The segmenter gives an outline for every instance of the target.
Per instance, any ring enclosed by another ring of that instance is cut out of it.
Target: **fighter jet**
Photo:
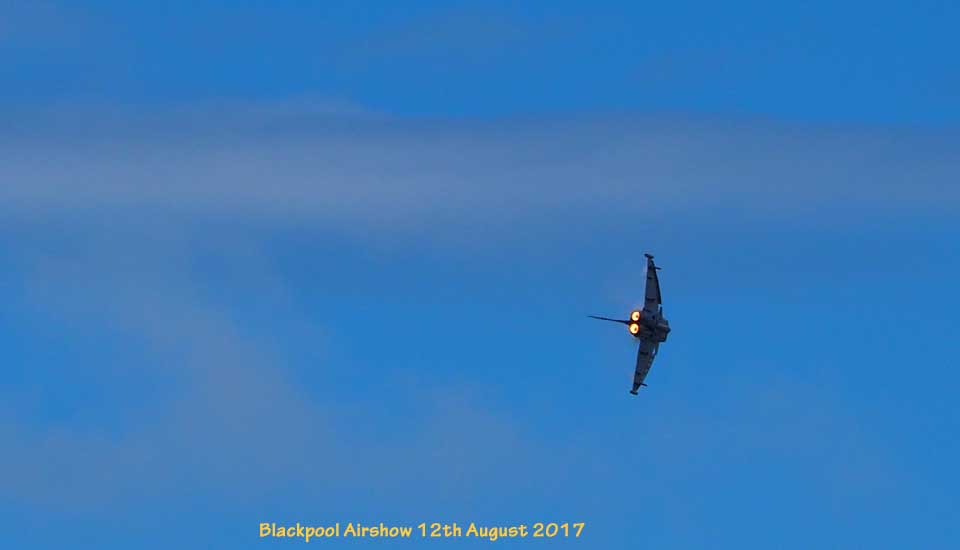
[[[660,343],[665,342],[671,329],[668,322],[663,313],[660,287],[657,272],[660,268],[655,266],[652,255],[646,253],[647,262],[645,296],[643,309],[631,311],[629,320],[623,320],[591,315],[589,317],[596,319],[620,323],[627,325],[629,333],[639,341],[638,352],[633,383],[630,393],[637,395],[639,387],[646,386],[644,381],[651,367],[658,350]]]

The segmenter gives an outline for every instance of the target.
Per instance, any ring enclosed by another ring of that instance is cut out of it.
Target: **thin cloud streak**
[[[0,140],[3,185],[0,194],[7,215],[37,217],[87,212],[147,211],[248,217],[252,219],[313,221],[343,228],[379,229],[487,224],[494,227],[553,218],[557,223],[580,222],[581,217],[692,215],[796,219],[828,211],[829,217],[949,214],[960,201],[956,184],[960,169],[953,155],[958,141],[953,135],[847,129],[811,129],[772,124],[749,126],[727,123],[698,124],[638,118],[619,121],[504,121],[500,124],[440,122],[425,123],[361,116],[247,108],[232,114],[173,112],[170,117],[97,116],[86,130],[79,120],[64,126],[7,132]]]

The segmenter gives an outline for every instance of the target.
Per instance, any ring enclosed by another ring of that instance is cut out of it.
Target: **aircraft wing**
[[[656,267],[652,256],[647,255],[646,285],[645,290],[644,311],[652,315],[659,313],[659,307],[662,303],[660,287]]]
[[[635,396],[639,387],[645,385],[644,381],[652,365],[658,349],[659,343],[651,340],[643,339],[639,345],[633,384],[631,391]]]

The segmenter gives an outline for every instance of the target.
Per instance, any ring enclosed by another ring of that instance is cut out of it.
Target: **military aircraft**
[[[657,272],[660,268],[655,266],[652,255],[646,253],[647,262],[645,296],[643,309],[631,311],[629,320],[623,320],[591,315],[589,317],[596,319],[620,323],[627,325],[629,333],[639,341],[633,385],[630,393],[637,395],[638,388],[646,385],[644,381],[651,367],[660,343],[665,342],[670,331],[669,323],[663,315],[661,292]]]

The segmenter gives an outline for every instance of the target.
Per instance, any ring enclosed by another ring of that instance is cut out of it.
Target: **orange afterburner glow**
[[[635,335],[638,334],[638,333],[640,329],[639,325],[635,323],[631,323],[629,326],[629,330],[631,334]]]
[[[641,315],[640,311],[632,311],[631,314],[631,320],[634,321],[639,321],[641,316]]]

